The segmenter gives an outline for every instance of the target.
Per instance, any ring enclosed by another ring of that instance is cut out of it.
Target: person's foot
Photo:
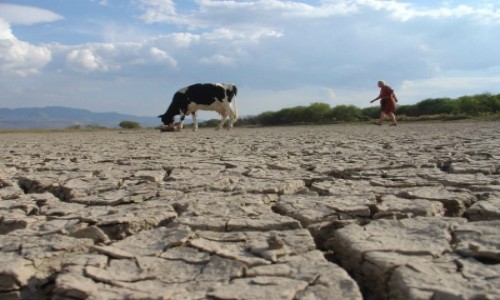
[[[391,126],[397,126],[397,123],[393,123],[391,124],[389,125]]]
[[[374,122],[375,125],[380,125],[378,126],[382,125],[382,122]]]

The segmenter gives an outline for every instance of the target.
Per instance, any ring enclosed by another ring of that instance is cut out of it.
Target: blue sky
[[[0,1],[0,107],[14,108],[24,107],[63,106],[88,109],[97,112],[111,111],[146,116],[155,116],[165,111],[174,92],[184,86],[198,82],[234,82],[239,88],[237,103],[239,115],[254,115],[287,107],[323,102],[332,106],[345,104],[368,108],[369,101],[378,95],[377,80],[384,80],[395,89],[401,104],[412,104],[428,98],[453,97],[489,92],[495,94],[500,92],[500,2],[496,0],[445,1],[431,0],[416,1],[390,0],[217,0],[18,0]],[[217,117],[215,113],[207,113],[209,117]]]

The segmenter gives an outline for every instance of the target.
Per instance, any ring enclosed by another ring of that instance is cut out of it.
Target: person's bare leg
[[[393,123],[391,124],[396,125],[397,125],[397,121],[394,113],[390,113],[390,117],[391,117]]]
[[[382,125],[383,121],[385,118],[385,113],[383,112],[380,113],[379,121],[378,125]]]

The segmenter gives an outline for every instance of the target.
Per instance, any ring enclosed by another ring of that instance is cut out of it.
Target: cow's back
[[[200,84],[195,84],[188,87],[185,92],[188,99],[199,104],[210,104],[216,99],[220,101],[225,97],[225,92],[224,87],[213,84],[204,84],[198,83]]]

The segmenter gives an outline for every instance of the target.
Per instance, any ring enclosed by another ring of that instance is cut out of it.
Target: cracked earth
[[[231,131],[200,130],[162,133],[152,130],[86,132],[0,133],[0,299],[415,299],[500,299],[500,123],[477,123],[402,124],[397,127],[366,125],[343,125],[269,128],[236,128]]]

